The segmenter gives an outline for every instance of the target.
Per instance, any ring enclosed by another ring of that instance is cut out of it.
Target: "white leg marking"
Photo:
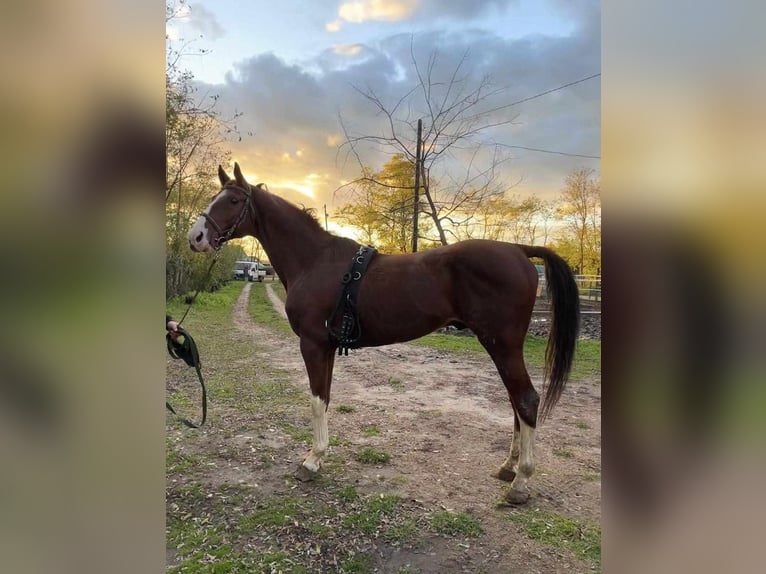
[[[527,482],[529,478],[534,472],[534,437],[535,429],[526,424],[523,419],[519,418],[520,428],[520,446],[518,470],[515,479],[511,485],[511,489],[521,492],[525,491]],[[517,439],[514,435],[514,447]]]
[[[317,472],[321,465],[322,460],[327,450],[329,444],[327,420],[327,405],[319,396],[313,396],[311,400],[312,420],[313,431],[314,435],[312,449],[308,456],[303,462],[303,466],[313,472]]]
[[[516,432],[515,428],[512,437],[512,442],[509,455],[502,464],[502,468],[513,470],[515,471],[515,468],[519,460],[520,452],[520,432]]]

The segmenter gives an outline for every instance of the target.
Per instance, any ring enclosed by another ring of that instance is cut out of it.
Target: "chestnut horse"
[[[552,324],[546,352],[545,378],[549,380],[540,412],[541,418],[548,415],[562,394],[571,367],[579,328],[579,295],[572,273],[565,261],[547,248],[483,240],[470,240],[406,256],[380,254],[372,259],[359,288],[356,314],[362,329],[358,347],[378,346],[416,339],[450,323],[459,322],[470,328],[494,361],[508,394],[516,418],[510,453],[493,476],[512,483],[505,499],[513,504],[527,501],[527,482],[534,470],[533,448],[539,400],[523,361],[523,346],[536,297],[538,274],[529,257],[539,257],[545,261],[547,284],[552,304]],[[336,345],[328,335],[326,322],[337,306],[342,279],[360,246],[357,242],[327,233],[309,213],[270,193],[264,184],[249,185],[235,162],[233,180],[219,165],[219,176],[222,187],[187,235],[193,251],[211,251],[234,237],[254,236],[259,240],[287,292],[285,308],[292,330],[297,334],[310,385],[313,432],[313,447],[299,468],[299,477],[307,479],[319,470],[328,447],[327,415]]]

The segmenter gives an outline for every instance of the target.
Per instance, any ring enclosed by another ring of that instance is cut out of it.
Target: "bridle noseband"
[[[247,198],[239,215],[234,224],[225,230],[222,229],[209,214],[204,212],[200,214],[213,228],[218,234],[212,249],[216,251],[220,250],[225,243],[230,239],[242,223],[248,211],[252,212],[252,196],[251,191],[239,186],[233,185],[224,188],[222,191],[230,189],[241,191]]]

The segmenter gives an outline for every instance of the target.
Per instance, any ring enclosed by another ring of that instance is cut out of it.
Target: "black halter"
[[[246,213],[250,212],[252,218],[252,195],[251,191],[242,187],[233,185],[223,188],[222,192],[227,189],[232,189],[243,192],[247,199],[235,223],[225,230],[222,229],[209,214],[204,212],[200,214],[213,228],[219,234],[213,247],[216,251],[220,250],[224,243],[231,239],[236,230],[237,230],[244,220]]]

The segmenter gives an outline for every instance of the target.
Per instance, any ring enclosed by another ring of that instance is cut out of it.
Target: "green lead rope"
[[[183,424],[190,428],[199,428],[205,423],[207,412],[207,402],[206,389],[200,367],[200,362],[198,350],[193,338],[183,329],[179,325],[178,332],[183,338],[183,342],[174,341],[169,332],[166,336],[167,348],[169,353],[172,358],[182,360],[190,366],[195,368],[202,390],[202,419],[201,424],[197,425],[186,419],[179,416],[171,405],[166,400],[166,408],[172,413],[180,419]]]

